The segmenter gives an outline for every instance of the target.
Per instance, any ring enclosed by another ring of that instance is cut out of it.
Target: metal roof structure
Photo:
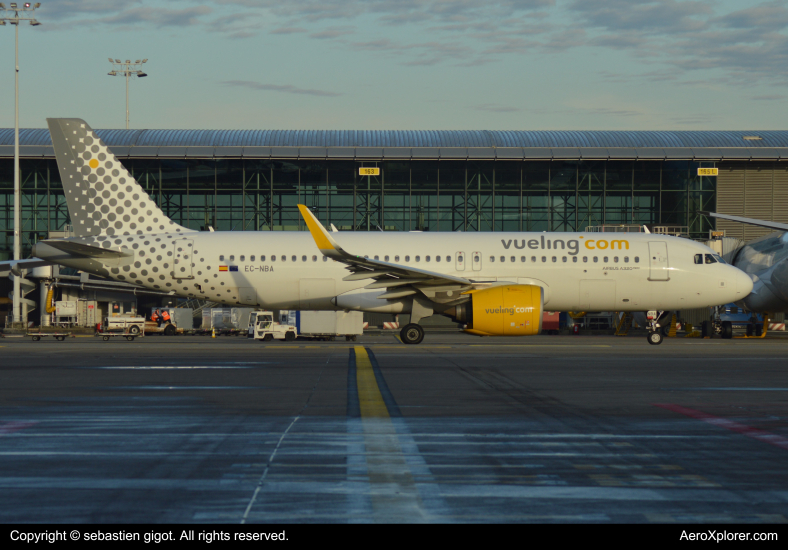
[[[721,160],[788,160],[788,131],[490,131],[486,130],[448,131],[317,130],[145,130],[98,129],[98,134],[118,157],[210,158],[214,157],[257,158],[410,159],[552,159],[622,159],[657,160],[676,159]],[[25,157],[54,157],[48,128],[37,129],[20,129],[20,154]],[[14,129],[0,129],[0,157],[13,156]]]

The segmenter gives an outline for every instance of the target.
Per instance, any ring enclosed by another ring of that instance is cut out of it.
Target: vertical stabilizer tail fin
[[[78,237],[106,235],[131,235],[147,233],[184,233],[193,231],[176,224],[168,218],[83,119],[47,119],[56,158],[74,232]]]

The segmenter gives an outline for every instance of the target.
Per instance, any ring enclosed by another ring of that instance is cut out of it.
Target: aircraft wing
[[[769,228],[779,231],[788,231],[788,224],[761,220],[736,216],[720,214],[711,212],[702,211],[698,213],[708,216],[747,224]]]
[[[394,299],[421,292],[434,301],[452,301],[457,299],[456,291],[463,292],[473,287],[473,282],[465,278],[372,259],[362,256],[354,255],[346,251],[339,245],[305,205],[297,205],[312,235],[319,250],[326,256],[346,265],[351,274],[342,279],[348,281],[372,280],[365,288],[370,289],[388,289],[379,298],[384,299]],[[453,299],[441,300],[446,294]]]

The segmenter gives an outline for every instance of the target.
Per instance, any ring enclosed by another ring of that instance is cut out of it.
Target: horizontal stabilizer
[[[129,251],[122,251],[79,243],[71,241],[59,240],[44,240],[42,243],[72,255],[98,259],[102,260],[117,259],[134,255]]]
[[[36,258],[29,259],[0,261],[0,275],[10,271],[19,274],[20,270],[53,265],[53,262]]]

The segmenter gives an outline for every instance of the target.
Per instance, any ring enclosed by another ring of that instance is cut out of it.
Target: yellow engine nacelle
[[[470,301],[457,307],[457,319],[467,323],[465,332],[480,335],[522,336],[540,334],[541,330],[544,298],[543,289],[536,285],[500,285],[468,292]]]

